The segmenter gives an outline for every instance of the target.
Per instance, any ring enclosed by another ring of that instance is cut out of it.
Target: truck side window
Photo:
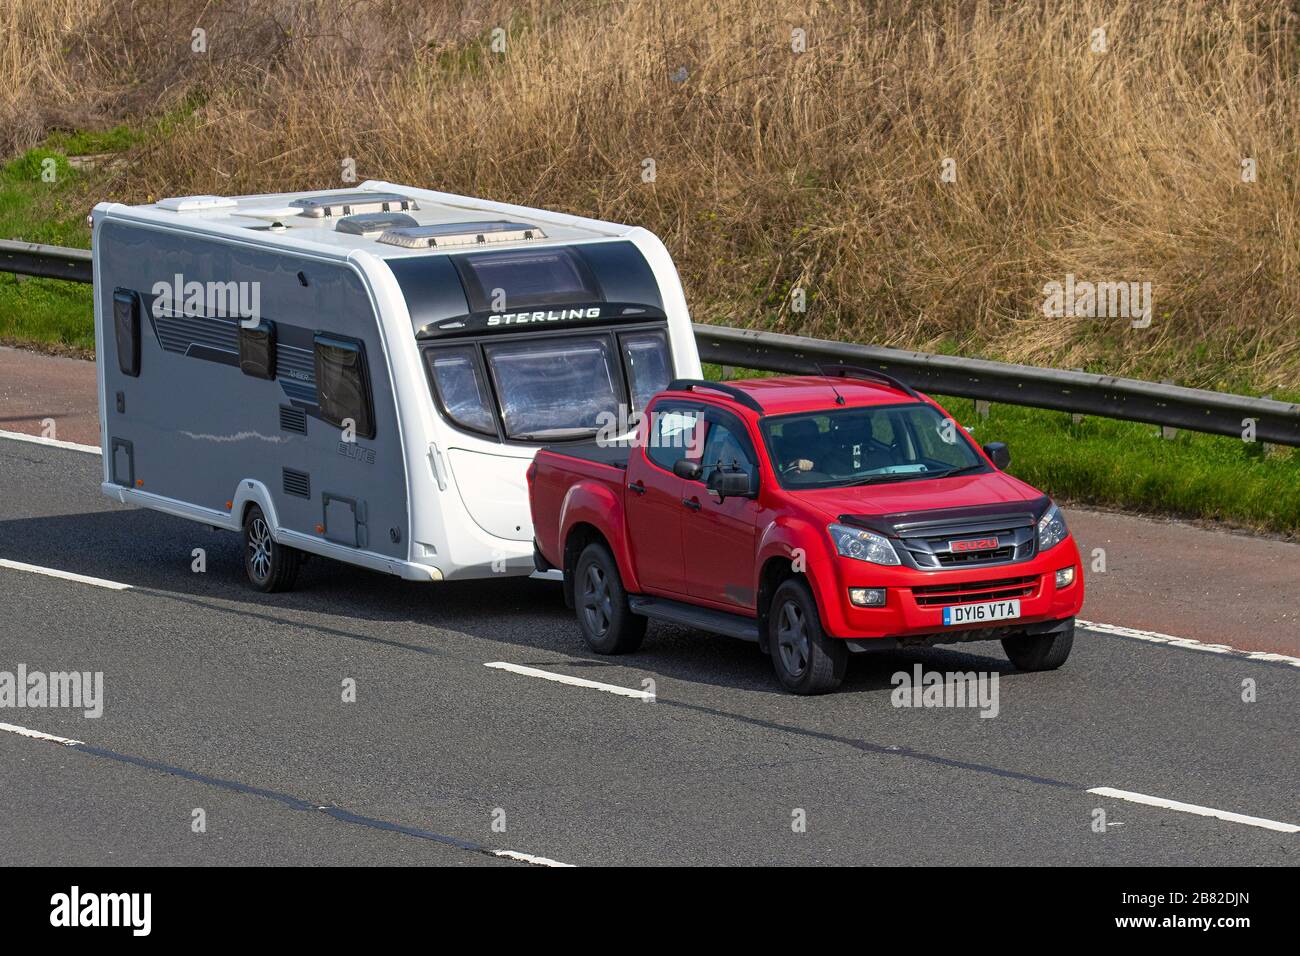
[[[497,434],[490,396],[478,363],[476,349],[469,347],[428,349],[425,354],[439,408],[452,423],[468,430],[496,438]]]
[[[712,472],[720,467],[727,469],[739,469],[754,477],[756,472],[749,442],[743,436],[738,435],[731,424],[710,419],[702,460],[703,470],[699,479],[707,483]]]
[[[314,341],[315,369],[319,408],[325,420],[341,428],[349,418],[354,424],[356,437],[372,438],[376,435],[364,347],[359,341],[326,334],[317,334]]]
[[[703,426],[703,411],[700,407],[680,406],[658,406],[651,412],[646,451],[647,457],[657,466],[671,472],[676,461],[682,458],[699,458],[701,433]]]

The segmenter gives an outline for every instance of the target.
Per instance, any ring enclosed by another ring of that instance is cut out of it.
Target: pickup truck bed
[[[626,444],[599,443],[594,440],[581,442],[558,444],[544,446],[541,450],[555,454],[590,462],[607,465],[626,470],[630,447]]]

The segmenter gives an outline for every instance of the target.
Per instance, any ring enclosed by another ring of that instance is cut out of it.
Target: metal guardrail
[[[1254,419],[1256,441],[1300,447],[1300,405],[1272,400],[1093,374],[830,341],[768,332],[695,324],[695,333],[702,360],[731,366],[783,372],[812,372],[818,364],[849,364],[885,372],[921,391],[1148,423],[1241,438],[1248,419]]]
[[[779,372],[813,372],[818,364],[849,364],[882,371],[926,392],[1148,423],[1240,438],[1249,420],[1254,420],[1256,441],[1300,447],[1300,406],[1278,401],[1093,374],[845,343],[768,332],[695,324],[694,329],[702,360],[725,365]],[[91,252],[84,250],[0,240],[0,271],[87,283],[92,281]]]
[[[0,240],[0,271],[86,283],[92,283],[92,262],[91,251],[6,240]]]

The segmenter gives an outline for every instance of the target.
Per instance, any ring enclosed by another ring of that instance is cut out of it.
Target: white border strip
[[[505,662],[486,662],[486,667],[502,670],[526,676],[536,677],[573,686],[599,690],[609,693],[640,700],[653,701],[655,697],[654,693],[584,679]]]
[[[1098,632],[1186,649],[1237,657],[1245,659],[1267,662],[1283,663],[1300,668],[1300,658],[1275,653],[1258,651],[1248,651],[1221,644],[1209,644],[1187,638],[1180,638],[1172,635],[1114,625],[1086,621],[1080,619],[1075,622],[1080,627]]]
[[[16,725],[5,723],[0,723],[0,731],[30,738],[52,742],[67,746],[82,744],[85,742],[77,740],[44,733]]]
[[[133,589],[131,585],[40,566],[32,565],[5,559],[0,559],[0,568],[7,568],[13,570],[33,573],[118,591]]]
[[[1300,833],[1300,826],[1242,814],[1226,811],[1108,787],[1089,788],[1088,793],[1124,800],[1131,802],[1244,824],[1284,833]]]
[[[98,455],[102,455],[101,449],[96,446],[87,445],[9,431],[0,430],[0,439],[7,439],[25,442]]]
[[[570,864],[546,858],[511,850],[499,850],[493,852],[494,856],[515,860],[534,865],[558,868],[574,868],[575,864]]]

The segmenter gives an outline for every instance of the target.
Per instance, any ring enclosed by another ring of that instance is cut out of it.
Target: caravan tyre
[[[297,576],[302,557],[301,552],[278,543],[273,538],[269,524],[259,506],[253,504],[246,513],[243,528],[245,570],[250,583],[258,590],[269,593],[288,590],[292,588]]]

